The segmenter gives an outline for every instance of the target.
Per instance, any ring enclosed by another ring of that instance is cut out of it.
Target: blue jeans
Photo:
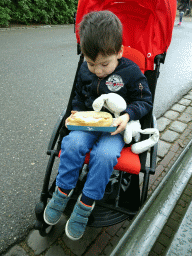
[[[182,22],[182,20],[184,13],[183,11],[180,11],[179,15],[180,13],[180,22]]]
[[[94,200],[100,200],[103,198],[106,186],[109,181],[111,175],[114,167],[117,163],[117,159],[120,155],[122,149],[124,145],[124,141],[122,135],[118,134],[113,136],[110,133],[100,132],[72,131],[71,131],[69,135],[64,137],[62,141],[61,150],[59,169],[56,181],[56,185],[61,188],[69,190],[75,188],[77,182],[79,177],[79,172],[83,165],[85,159],[85,155],[92,149],[90,155],[89,168],[89,172],[83,190],[84,195]]]

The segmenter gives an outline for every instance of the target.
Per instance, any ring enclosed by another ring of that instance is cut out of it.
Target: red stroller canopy
[[[79,0],[76,19],[76,31],[77,42],[80,43],[80,39],[78,33],[78,25],[81,21],[84,15],[92,11],[108,10],[112,12],[118,16],[121,21],[123,25],[123,46],[129,46],[138,50],[145,56],[146,60],[146,70],[154,70],[154,57],[159,54],[166,52],[170,44],[172,36],[172,32],[174,24],[176,13],[176,0],[116,0]]]

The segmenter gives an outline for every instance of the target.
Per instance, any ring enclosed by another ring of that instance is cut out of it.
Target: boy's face
[[[89,57],[85,56],[85,58],[87,62],[89,71],[93,73],[99,78],[104,78],[110,74],[115,70],[118,65],[118,58],[119,60],[122,56],[123,52],[123,47],[118,54],[114,54],[109,56],[103,56],[102,54],[98,54],[97,58],[96,58],[95,62],[90,59]]]

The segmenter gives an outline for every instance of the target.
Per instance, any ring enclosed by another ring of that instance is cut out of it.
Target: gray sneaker
[[[72,240],[79,240],[83,235],[85,231],[87,225],[88,219],[95,205],[95,201],[92,206],[87,206],[81,202],[80,201],[81,195],[80,195],[76,204],[69,220],[67,221],[66,225],[65,230],[67,237],[71,239]]]
[[[65,210],[67,204],[73,192],[73,190],[72,189],[68,196],[65,195],[59,191],[58,187],[56,187],[55,191],[51,199],[47,205],[44,211],[44,221],[49,225],[54,225],[59,222],[60,219],[64,210]]]

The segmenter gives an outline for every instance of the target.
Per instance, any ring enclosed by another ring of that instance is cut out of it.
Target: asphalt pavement
[[[46,152],[48,143],[52,130],[59,115],[67,104],[72,82],[76,71],[77,63],[75,35],[73,32],[73,26],[70,25],[66,26],[59,26],[54,28],[47,26],[41,28],[27,29],[0,29],[0,58],[1,110],[1,150],[0,154],[1,186],[0,196],[1,212],[0,216],[1,236],[0,246],[1,250],[26,234],[29,229],[32,228],[34,220],[34,206],[38,200],[40,193],[46,165],[47,161]]]
[[[0,73],[1,99],[0,103],[1,111],[1,125],[0,129],[1,137],[0,165],[1,175],[1,191],[0,236],[0,253],[10,246],[26,237],[30,230],[32,229],[35,218],[34,211],[34,206],[39,200],[47,160],[46,151],[50,136],[55,123],[59,115],[66,106],[77,66],[78,58],[76,54],[76,42],[72,24],[65,26],[45,26],[34,28],[22,28],[0,29]],[[184,20],[182,27],[175,27],[173,33],[173,39],[167,54],[166,62],[161,68],[161,72],[156,93],[155,104],[155,113],[157,117],[162,116],[171,106],[185,95],[192,86],[192,27],[191,18]]]

